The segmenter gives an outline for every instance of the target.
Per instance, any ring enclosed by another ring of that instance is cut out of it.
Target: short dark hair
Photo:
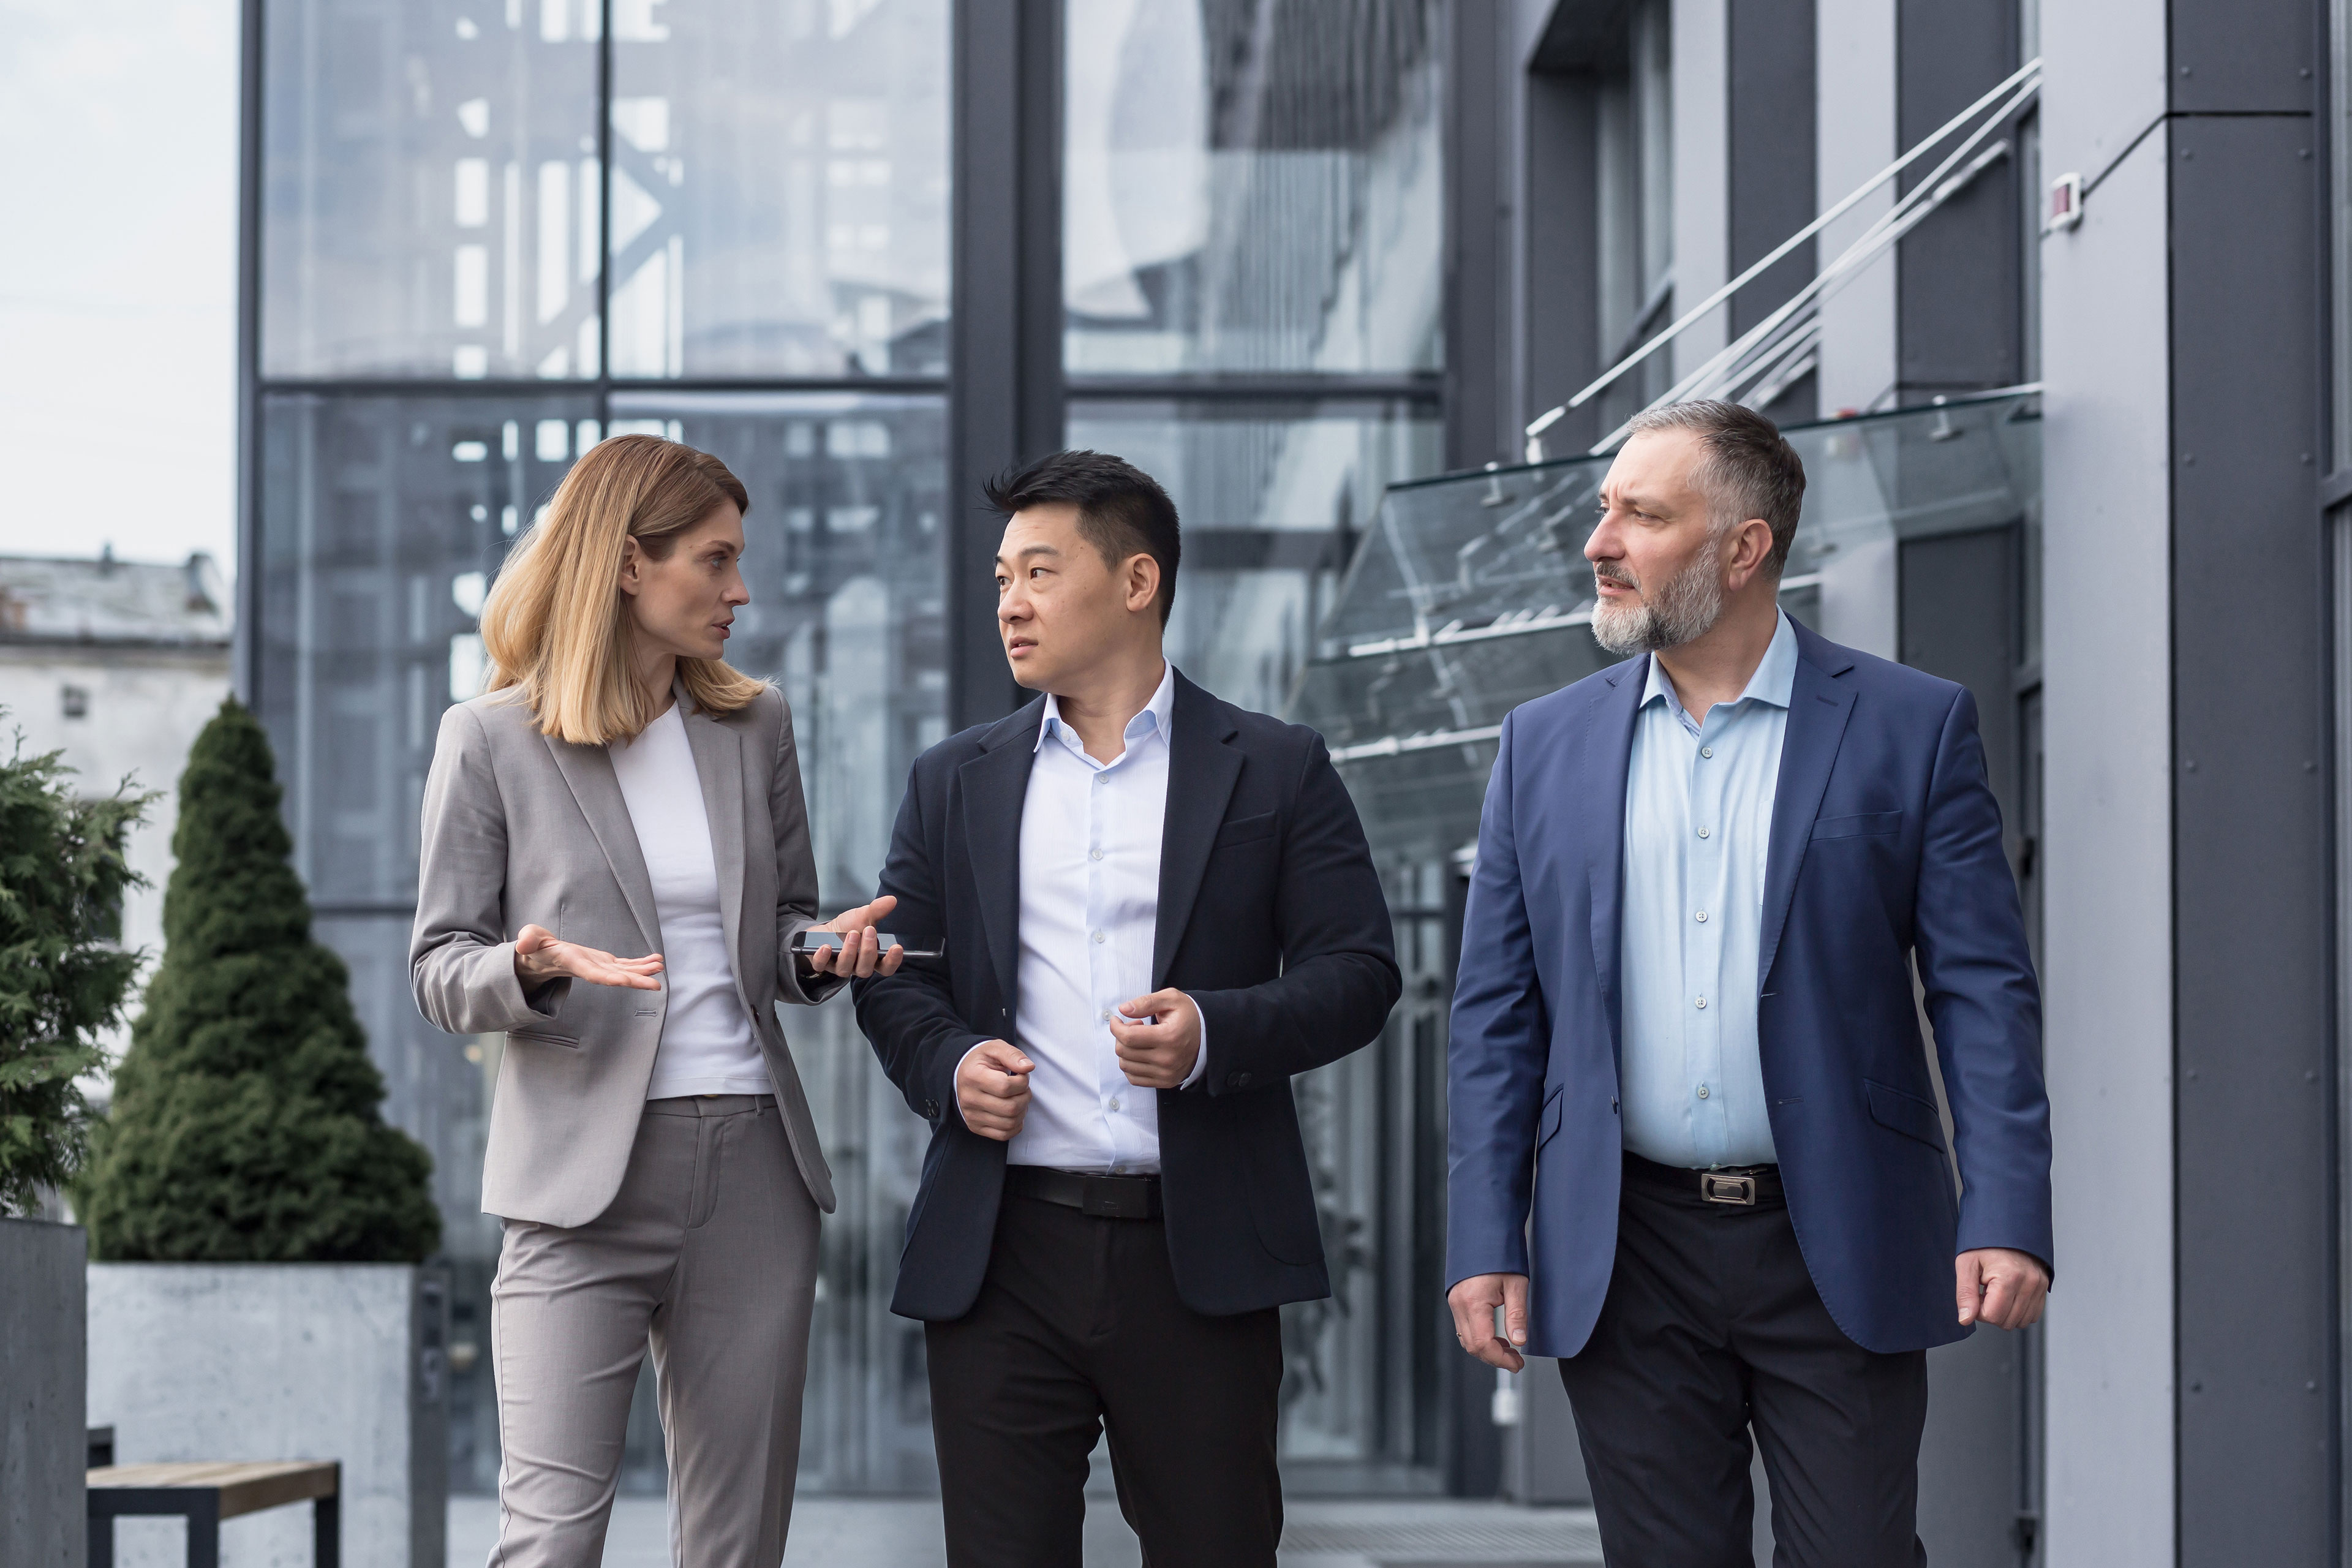
[[[1648,410],[1631,420],[1628,437],[1669,429],[1689,430],[1699,437],[1707,454],[1693,476],[1695,484],[1708,497],[1717,524],[1725,529],[1752,517],[1769,524],[1774,543],[1769,563],[1775,574],[1785,568],[1800,518],[1807,480],[1802,462],[1772,421],[1750,408],[1728,401],[1704,400],[1667,405]]]
[[[1171,614],[1181,549],[1178,511],[1161,486],[1147,474],[1118,457],[1088,450],[1063,450],[1000,475],[982,487],[989,503],[1006,515],[1040,504],[1072,503],[1078,509],[1077,530],[1112,569],[1135,554],[1150,554],[1160,567],[1160,584],[1156,603],[1163,626]]]

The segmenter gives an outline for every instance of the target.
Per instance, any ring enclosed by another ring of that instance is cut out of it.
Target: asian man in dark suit
[[[1504,724],[1481,822],[1450,1041],[1449,1299],[1464,1348],[1515,1370],[1525,1353],[1560,1357],[1610,1563],[1635,1568],[1712,1568],[1749,1560],[1751,1427],[1770,1481],[1776,1562],[1792,1568],[1885,1568],[1925,1560],[1915,1529],[1927,1348],[2039,1318],[2052,1268],[2050,1137],[2036,981],[1968,689],[1829,642],[1790,619],[1776,601],[1806,481],[1798,456],[1762,416],[1727,403],[1672,405],[1638,417],[1608,477],[1592,539],[1596,638],[1630,659],[1513,710]],[[1915,964],[1951,1112],[1959,1191],[1917,1026]]]
[[[1088,1455],[1106,1430],[1122,1510],[1152,1564],[1274,1568],[1282,1514],[1275,1445],[1283,1362],[1277,1306],[1331,1293],[1291,1079],[1355,1050],[1378,1036],[1401,989],[1389,912],[1356,812],[1318,734],[1223,702],[1177,673],[1161,650],[1180,559],[1177,512],[1159,485],[1118,458],[1065,451],[990,488],[1008,517],[996,565],[999,628],[1015,680],[1040,695],[1004,720],[950,737],[917,760],[881,879],[898,935],[944,954],[856,987],[858,1018],[889,1077],[932,1129],[892,1308],[924,1322],[949,1559],[953,1568],[1078,1568]]]

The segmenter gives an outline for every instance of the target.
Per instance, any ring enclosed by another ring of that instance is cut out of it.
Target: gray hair
[[[1723,531],[1753,517],[1769,525],[1774,542],[1768,565],[1776,574],[1785,567],[1799,521],[1807,480],[1801,461],[1772,421],[1750,408],[1727,401],[1704,400],[1666,405],[1640,413],[1630,423],[1628,437],[1666,430],[1686,430],[1700,437],[1706,455],[1692,475],[1693,484],[1708,498],[1716,526]]]

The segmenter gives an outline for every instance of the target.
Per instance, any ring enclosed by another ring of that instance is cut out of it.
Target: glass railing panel
[[[1325,734],[1383,858],[1448,855],[1471,841],[1501,721],[1513,707],[1592,674],[1614,660],[1591,637],[1594,578],[1582,552],[1599,517],[1599,491],[1612,459],[1591,457],[1403,483],[1391,488],[1317,637],[1315,656],[1295,684],[1290,712]],[[1782,602],[1793,616],[1834,639],[1890,658],[1897,654],[1898,546],[1907,540],[2040,522],[2039,398],[2025,393],[1788,429],[1809,476],[1805,507],[1783,581]]]

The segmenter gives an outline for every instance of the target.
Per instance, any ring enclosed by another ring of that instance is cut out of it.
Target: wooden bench
[[[110,1466],[88,1470],[89,1568],[113,1568],[113,1521],[125,1516],[182,1516],[187,1518],[187,1568],[219,1568],[219,1525],[223,1520],[308,1500],[313,1504],[315,1568],[340,1568],[339,1461],[287,1461],[283,1462],[180,1462]]]

